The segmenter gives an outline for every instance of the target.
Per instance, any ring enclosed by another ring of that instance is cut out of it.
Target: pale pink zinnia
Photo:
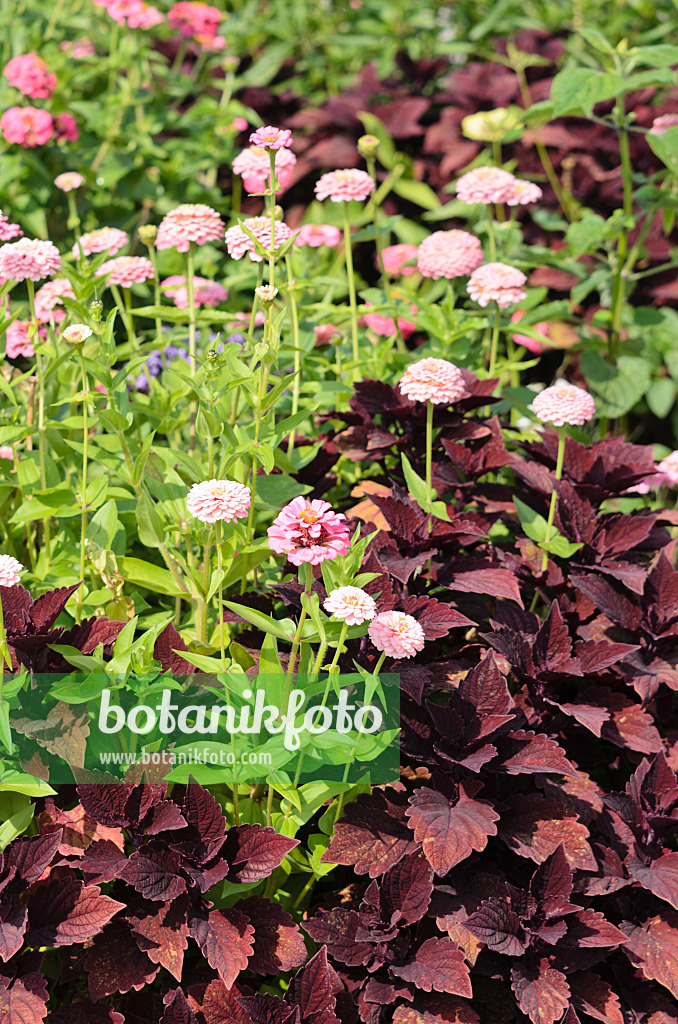
[[[14,462],[14,452],[11,447],[3,444],[0,448],[0,459],[11,461]]]
[[[194,293],[194,302],[196,307],[206,306],[215,307],[228,299],[228,291],[223,285],[194,275],[193,283]],[[182,275],[173,275],[161,281],[161,290],[171,298],[177,308],[188,308],[189,304],[186,277]]]
[[[532,403],[531,408],[537,418],[543,422],[549,422],[558,427],[565,425],[575,425],[580,426],[595,417],[595,405],[593,397],[586,391],[565,381],[559,381],[555,385],[548,387],[538,394]]]
[[[167,213],[159,225],[156,240],[156,248],[160,250],[174,248],[181,252],[188,252],[190,243],[201,245],[223,239],[223,223],[217,211],[205,204],[183,204]]]
[[[423,628],[415,618],[411,616],[398,611],[387,611],[376,616],[369,625],[368,632],[370,639],[376,648],[390,657],[400,659],[413,657],[424,648],[425,640],[425,634]]]
[[[335,513],[328,502],[316,499],[311,501],[298,497],[284,507],[268,529],[269,546],[277,554],[286,554],[291,563],[298,566],[304,563],[319,564],[326,560],[332,560],[347,553],[350,545],[349,534],[343,513]]]
[[[672,488],[678,487],[678,450],[672,452],[660,461],[657,466],[657,470],[662,478],[662,483]]]
[[[30,280],[35,281],[51,276],[59,270],[61,265],[61,257],[57,248],[52,242],[34,239],[22,238],[17,241],[4,244],[0,248],[0,277],[16,281]]]
[[[290,147],[292,143],[291,131],[270,126],[266,126],[255,130],[250,134],[249,141],[253,146],[275,151]]]
[[[155,277],[153,265],[149,259],[145,257],[122,256],[104,262],[95,272],[95,278],[110,275],[107,283],[129,289],[134,283],[142,283]]]
[[[254,251],[254,243],[251,237],[244,231],[243,227],[253,234],[258,241],[265,249],[270,250],[271,246],[271,222],[269,217],[246,218],[242,223],[230,227],[225,233],[225,239],[228,253],[233,259],[240,260],[246,253],[253,262],[262,262],[263,258]],[[290,228],[282,222],[276,221],[274,229],[275,251],[293,235]]]
[[[461,276],[467,276],[482,263],[483,255],[481,243],[476,237],[466,231],[456,230],[433,232],[419,246],[417,252],[417,270],[425,277],[437,280],[441,278],[452,279]]]
[[[376,604],[373,598],[362,589],[352,586],[344,586],[331,591],[324,603],[323,608],[335,618],[345,622],[350,626],[360,625],[376,616]]]
[[[56,308],[63,305],[63,297],[75,298],[72,286],[69,280],[62,278],[56,278],[42,285],[35,293],[35,310],[37,318],[42,322],[49,323],[52,319],[55,323],[65,318],[66,314],[65,310]]]
[[[339,245],[342,236],[339,228],[331,225],[323,224],[305,224],[300,228],[299,233],[295,241],[295,246],[308,246],[314,248],[322,246],[332,247],[333,248]]]
[[[507,202],[513,193],[516,179],[511,173],[499,168],[486,166],[472,170],[461,177],[456,184],[457,197],[464,203],[489,205]]]
[[[315,194],[318,200],[322,201],[328,198],[333,202],[347,202],[352,200],[363,201],[374,191],[375,185],[373,178],[367,172],[356,169],[345,169],[326,173],[319,179],[315,186]]]
[[[12,87],[16,88],[23,94],[32,98],[46,99],[50,97],[56,85],[57,79],[55,74],[50,72],[47,63],[37,54],[32,52],[10,59],[4,69],[3,73]]]
[[[548,331],[549,326],[547,322],[540,322],[535,324],[531,325],[533,330],[544,337],[544,341],[542,342],[530,336],[518,332],[512,335],[513,342],[517,345],[521,345],[534,354],[540,354],[551,347],[549,340]],[[526,310],[517,310],[511,316],[511,322],[517,323],[525,316]]]
[[[245,191],[249,194],[262,193],[270,187],[270,157],[268,152],[260,147],[251,147],[244,150],[234,159],[232,167],[234,172],[242,177]],[[278,187],[276,195],[288,188],[292,182],[293,170],[298,158],[289,150],[282,148],[275,153],[275,170]]]
[[[235,481],[214,479],[194,484],[187,495],[186,501],[188,512],[203,523],[228,522],[243,518],[248,514],[251,501],[251,493],[249,488]]]
[[[16,106],[7,109],[0,118],[0,131],[7,142],[18,144],[26,148],[33,148],[46,144],[52,137],[54,130],[54,123],[50,114],[43,109],[30,106],[20,107]]]
[[[499,307],[503,309],[513,304],[523,301],[526,297],[526,292],[523,286],[527,279],[524,273],[517,268],[498,262],[492,262],[479,267],[471,274],[467,287],[470,297],[482,307],[486,307],[491,301],[495,301]]]
[[[35,353],[31,338],[29,338],[30,321],[24,321],[16,320],[8,325],[5,338],[6,346],[6,358],[15,359],[20,357],[29,358],[33,357]]]
[[[408,265],[417,259],[419,249],[416,245],[405,243],[401,243],[385,247],[382,251],[382,257],[385,271],[389,274],[407,276],[413,275],[417,270],[416,265]]]
[[[410,400],[424,402],[429,401],[435,404],[450,404],[457,401],[466,394],[462,372],[456,365],[446,360],[434,358],[426,358],[409,366],[399,381],[400,392]]]
[[[85,256],[107,252],[111,256],[115,256],[129,241],[129,236],[121,229],[109,227],[103,227],[83,234],[78,242],[73,246],[72,251],[76,257],[80,255],[80,245]]]
[[[20,573],[24,570],[24,566],[15,558],[6,554],[0,554],[0,586],[5,587],[12,587],[20,583]]]
[[[0,209],[0,241],[7,241],[20,236],[23,234],[22,229],[16,224],[11,223],[7,215],[5,215]]]
[[[670,128],[678,125],[678,113],[671,113],[656,117],[653,121],[651,128],[649,130],[649,134],[660,135],[664,133]]]
[[[66,193],[74,190],[78,188],[83,184],[84,180],[83,176],[79,172],[73,171],[68,171],[59,175],[54,179],[54,183],[57,188]]]
[[[366,326],[370,328],[376,335],[383,337],[395,337],[397,333],[395,319],[378,313],[368,313],[363,316],[363,320]],[[398,317],[398,327],[404,340],[417,330],[417,323],[402,317]],[[412,315],[417,313],[417,306],[410,306]]]
[[[515,178],[511,195],[506,201],[507,205],[511,207],[530,204],[538,201],[542,196],[542,189],[534,183],[526,180]]]

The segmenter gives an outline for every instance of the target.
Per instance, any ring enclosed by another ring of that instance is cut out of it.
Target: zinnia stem
[[[44,423],[45,391],[44,371],[41,354],[39,348],[38,323],[35,307],[35,290],[33,281],[27,278],[31,322],[35,331],[33,338],[35,352],[38,383],[38,437],[41,485],[43,490],[47,488],[46,475],[46,443]],[[50,569],[51,561],[51,529],[49,516],[42,520],[45,555],[45,568],[48,573]]]
[[[495,236],[493,210],[491,204],[487,204],[486,207],[488,223],[488,237],[490,252],[490,261],[495,263],[497,254],[496,245],[496,240]]]
[[[293,277],[291,255],[289,253],[285,258],[287,272],[288,290],[288,298],[290,310],[294,351],[294,374],[292,401],[292,417],[298,412],[300,390],[301,354],[299,336],[298,314],[295,291],[295,282]],[[290,434],[288,442],[287,455],[289,457],[294,448],[295,436],[296,431],[293,429]]]
[[[359,347],[358,340],[357,307],[352,249],[351,229],[347,202],[343,202],[343,223],[345,258],[348,283],[351,320],[352,354],[354,365],[352,376],[353,380],[357,380],[359,369]]]
[[[392,308],[392,297],[390,283],[383,259],[383,250],[379,222],[379,205],[375,202],[372,206],[373,222],[375,234],[375,243],[384,292],[390,307]],[[396,344],[397,352],[406,353],[407,351],[398,321],[397,310],[394,317]],[[376,162],[373,156],[367,159],[368,172],[377,186],[376,169]]]
[[[269,150],[270,166],[270,208],[271,230],[271,245],[269,259],[269,284],[274,287],[275,261],[275,231],[276,183],[275,160],[276,154],[275,150]]]
[[[187,288],[189,315],[189,360],[191,376],[194,376],[196,371],[196,314],[194,290],[194,243],[190,241],[187,256]]]
[[[559,439],[555,477],[556,481],[560,481],[562,477],[565,448],[565,427],[559,427]],[[551,497],[544,541],[545,544],[549,542],[554,521],[557,502],[557,492],[554,486]],[[542,564],[542,572],[546,571],[548,563],[548,552],[544,550]]]
[[[497,359],[498,345],[501,323],[501,309],[497,304],[495,314],[495,319],[492,331],[489,362],[488,375],[490,378],[494,375]]]
[[[432,472],[433,421],[434,406],[432,402],[428,400],[427,405],[426,436],[426,478],[427,500],[430,507],[433,501]],[[432,510],[429,508],[428,532],[431,533],[432,529]]]
[[[87,522],[87,504],[86,500],[87,486],[88,452],[88,435],[89,431],[88,416],[88,379],[81,346],[78,353],[83,385],[83,445],[81,507],[80,561],[79,580],[84,584],[85,572],[85,553]],[[77,591],[77,611],[76,622],[80,623],[82,615],[82,605],[83,601],[82,586]]]

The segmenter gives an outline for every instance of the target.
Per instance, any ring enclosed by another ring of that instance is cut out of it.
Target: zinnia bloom
[[[5,67],[3,73],[11,86],[18,89],[22,94],[32,98],[46,99],[50,97],[56,85],[57,79],[55,74],[50,72],[47,63],[37,54],[32,52],[10,59]]]
[[[457,197],[463,202],[469,204],[498,204],[507,202],[513,194],[516,179],[511,173],[499,168],[485,166],[473,170],[463,175],[456,184]]]
[[[319,179],[315,186],[315,193],[318,200],[324,200],[328,198],[333,202],[347,202],[353,200],[364,201],[375,188],[374,180],[367,172],[356,169],[346,169],[326,173]]]
[[[34,239],[22,238],[17,241],[5,244],[0,247],[0,277],[16,281],[30,280],[35,281],[51,276],[59,270],[61,265],[61,258],[58,250],[52,242]]]
[[[424,402],[429,401],[435,404],[452,404],[467,394],[461,370],[454,364],[446,360],[433,358],[426,358],[409,366],[399,381],[400,392],[410,400]]]
[[[247,253],[253,262],[262,262],[263,258],[254,251],[254,242],[243,229],[243,227],[252,233],[265,249],[271,249],[271,220],[267,217],[247,218],[240,224],[231,227],[225,232],[225,237],[228,253],[234,259],[238,260]],[[292,231],[285,223],[276,221],[274,232],[275,246],[276,250],[292,236]]]
[[[92,231],[82,235],[78,243],[73,246],[72,252],[76,257],[80,255],[80,245],[82,248],[82,253],[86,256],[107,252],[114,257],[129,241],[129,237],[126,232],[116,228],[104,227]]]
[[[145,257],[122,256],[104,262],[95,273],[95,277],[102,277],[110,274],[108,284],[129,288],[136,283],[142,283],[154,277],[154,269],[150,260]]]
[[[585,390],[575,386],[566,381],[559,381],[555,385],[548,387],[537,395],[531,405],[531,409],[541,422],[549,422],[558,427],[568,424],[580,426],[595,417],[595,405],[593,397]]]
[[[7,142],[19,144],[25,148],[32,148],[44,145],[52,138],[54,127],[51,115],[45,110],[31,106],[21,107],[15,106],[6,110],[0,118],[0,130]]]
[[[270,126],[257,129],[250,135],[249,140],[253,146],[275,151],[285,148],[289,148],[292,144],[291,131]]]
[[[57,141],[71,142],[76,141],[79,137],[79,130],[74,116],[67,112],[55,115],[53,122],[54,131]]]
[[[17,320],[9,324],[7,328],[5,337],[6,347],[6,358],[15,359],[21,357],[30,358],[34,356],[34,348],[32,342],[28,335],[31,325],[31,321],[21,321]]]
[[[5,587],[11,587],[17,585],[20,581],[20,574],[24,570],[24,566],[15,558],[6,554],[0,554],[0,586]]]
[[[0,209],[0,241],[8,241],[24,234],[18,225],[9,222],[8,217]]]
[[[223,239],[224,227],[220,215],[212,208],[204,204],[182,204],[169,212],[160,223],[156,238],[156,248],[161,250],[175,247],[179,252],[188,252],[190,243],[201,245]]]
[[[482,263],[483,255],[481,243],[476,237],[466,231],[456,230],[434,232],[419,245],[417,252],[417,270],[425,277],[436,280],[442,277],[449,279],[468,275]]]
[[[410,658],[423,649],[425,642],[425,634],[421,625],[411,616],[398,611],[388,611],[377,615],[370,624],[368,631],[369,636],[376,649],[384,652],[387,656],[398,659]]]
[[[498,262],[484,264],[471,274],[467,287],[470,297],[482,307],[486,307],[490,301],[496,301],[500,308],[506,308],[512,304],[523,301],[526,297],[526,292],[523,286],[527,280],[525,274],[517,268]]]
[[[251,493],[249,488],[242,484],[234,481],[213,479],[194,484],[189,491],[186,501],[188,512],[203,523],[228,522],[246,517],[251,503]]]
[[[320,500],[308,501],[301,497],[297,497],[282,509],[268,530],[269,546],[277,554],[286,554],[291,563],[298,566],[306,562],[314,565],[347,554],[350,545],[348,528],[345,524],[345,516],[341,513],[335,513],[328,502]]]
[[[193,283],[194,289],[194,302],[196,307],[206,306],[215,307],[228,298],[228,290],[220,284],[194,275]],[[177,308],[188,308],[188,290],[185,275],[173,275],[163,280],[160,286],[162,291],[170,297]]]
[[[198,0],[181,0],[168,11],[168,20],[171,27],[179,30],[182,36],[189,38],[193,36],[205,36],[212,37],[216,34],[223,15],[219,9]]]
[[[10,446],[2,445],[0,448],[0,459],[12,461],[14,460],[14,454],[13,450]]]
[[[245,190],[248,194],[262,193],[270,187],[270,157],[268,152],[260,147],[251,147],[244,150],[234,159],[232,167],[234,172],[242,177]],[[278,186],[277,195],[288,188],[292,180],[293,169],[297,161],[296,156],[286,148],[277,150],[275,157],[275,169]]]
[[[416,245],[405,243],[401,243],[385,247],[382,251],[382,257],[385,271],[390,274],[406,276],[412,276],[417,270],[417,266],[406,265],[417,259],[419,250]]]
[[[678,451],[673,451],[659,462],[656,469],[662,478],[662,483],[672,488],[678,487]]]
[[[67,343],[77,346],[82,345],[93,333],[92,329],[87,325],[83,324],[73,324],[64,329],[62,336]]]
[[[335,247],[341,242],[341,232],[339,228],[331,225],[321,224],[305,224],[300,229],[297,237],[295,241],[295,246],[308,246],[313,248],[322,246]]]
[[[397,333],[395,319],[378,313],[368,313],[363,316],[364,323],[376,334],[382,337],[395,337]],[[398,326],[404,340],[408,337],[417,329],[416,322],[408,320],[403,317],[398,317]],[[412,314],[417,314],[417,306],[410,306]]]
[[[678,125],[678,114],[667,114],[656,117],[653,121],[651,128],[649,130],[649,134],[660,135],[667,131],[670,128]]]
[[[376,614],[376,603],[371,596],[359,588],[352,586],[345,586],[331,591],[323,606],[334,618],[344,621],[349,625],[359,625],[374,618]]]
[[[539,186],[532,182],[520,179],[514,178],[513,190],[510,196],[506,201],[507,205],[511,207],[530,204],[538,201],[542,196],[542,190]]]
[[[55,278],[41,286],[35,293],[35,310],[37,318],[41,321],[47,323],[51,320],[58,322],[66,317],[65,310],[55,308],[63,305],[63,297],[75,298],[72,286],[69,280],[62,278]]]
[[[314,330],[317,345],[329,344],[334,336],[340,333],[339,329],[334,324],[323,324],[314,326]]]
[[[534,354],[540,354],[550,347],[548,333],[548,322],[540,322],[535,324],[531,325],[534,331],[544,336],[544,341],[543,343],[530,336],[519,333],[512,334],[513,342],[517,345],[521,345]],[[526,310],[516,310],[511,317],[511,322],[519,322],[525,315]]]
[[[83,184],[84,180],[83,176],[79,173],[74,171],[69,171],[58,175],[54,180],[55,186],[64,192],[69,192],[78,188]]]

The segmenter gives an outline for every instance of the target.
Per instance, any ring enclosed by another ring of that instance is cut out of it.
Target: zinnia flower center
[[[318,522],[321,516],[310,507],[306,507],[300,514],[300,518],[305,524],[312,525]]]

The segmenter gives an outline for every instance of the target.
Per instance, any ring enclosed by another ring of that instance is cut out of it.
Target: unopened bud
[[[278,221],[282,221],[284,217],[284,211],[281,206],[277,205],[276,204],[274,214],[275,212],[275,219]]]
[[[357,140],[358,151],[362,157],[368,159],[376,157],[380,146],[380,141],[375,135],[364,135]]]
[[[225,55],[222,60],[222,66],[225,72],[235,72],[239,65],[240,61],[238,57],[234,55]]]
[[[260,304],[266,309],[271,307],[278,293],[278,289],[270,285],[263,285],[255,288],[255,294]]]
[[[98,300],[93,300],[90,306],[90,315],[92,319],[97,323],[101,320],[103,312],[103,301],[96,299]]]
[[[498,108],[488,111],[482,111],[469,115],[462,120],[461,124],[462,132],[466,137],[475,141],[500,142],[511,132],[516,130],[520,125],[520,116],[515,109]]]
[[[154,225],[149,224],[143,225],[138,229],[138,234],[141,242],[149,248],[153,247],[157,233],[157,227]]]

